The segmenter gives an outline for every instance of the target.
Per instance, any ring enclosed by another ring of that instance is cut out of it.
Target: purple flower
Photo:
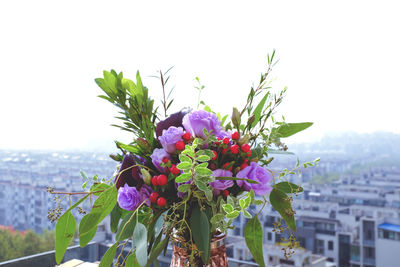
[[[184,116],[182,122],[183,125],[186,131],[190,133],[192,136],[206,138],[202,130],[205,129],[215,135],[217,135],[222,129],[221,124],[216,115],[203,110],[198,110]]]
[[[252,161],[250,165],[237,173],[236,177],[250,179],[258,182],[258,184],[252,184],[242,180],[238,180],[237,183],[241,188],[242,186],[244,190],[249,191],[253,189],[256,195],[262,196],[267,194],[272,189],[269,184],[269,183],[272,178],[271,172],[263,168],[256,163]]]
[[[149,197],[150,195],[153,191],[151,187],[145,184],[140,188],[139,192],[139,196],[140,202],[141,203],[146,200],[148,200],[144,203],[148,206],[150,206],[150,202]]]
[[[221,130],[217,135],[216,133],[216,137],[221,138],[219,139],[224,139],[226,137],[231,138],[231,134],[225,131]]]
[[[164,167],[161,166],[162,160],[165,156],[166,157],[169,159],[171,159],[170,155],[163,149],[161,148],[156,148],[155,150],[154,148],[153,154],[150,156],[155,167],[162,173],[166,173],[168,172],[168,168]]]
[[[136,161],[134,156],[132,154],[128,153],[126,154],[125,154],[121,164],[121,166],[115,179],[117,189],[118,189],[126,184],[127,184],[132,187],[139,185],[143,182],[141,178],[140,171],[138,167],[133,167],[133,168],[130,166],[136,165]]]
[[[161,136],[164,129],[167,129],[171,127],[171,126],[180,127],[182,126],[182,119],[189,111],[185,109],[179,112],[172,114],[166,119],[164,121],[160,121],[157,125],[156,130],[156,135],[157,137]]]
[[[165,130],[165,128],[162,132],[162,135],[158,138],[161,144],[165,151],[171,154],[175,152],[176,150],[175,144],[179,141],[183,141],[182,136],[184,132],[182,127],[176,127],[172,126]]]
[[[135,187],[131,187],[126,184],[125,183],[124,187],[120,187],[118,190],[118,197],[117,199],[119,206],[123,209],[131,211],[136,209],[139,206],[140,202],[140,197],[139,193]]]
[[[234,182],[231,180],[216,180],[210,183],[210,185],[215,189],[220,190],[224,190],[234,185]],[[213,171],[213,176],[216,177],[232,177],[232,172],[227,170],[219,169],[217,169]]]

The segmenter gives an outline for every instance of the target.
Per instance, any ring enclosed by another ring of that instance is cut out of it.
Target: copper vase
[[[194,260],[198,263],[194,263],[196,267],[228,267],[228,262],[226,253],[225,240],[226,235],[224,234],[214,235],[211,241],[210,254],[210,259],[209,264],[205,265],[201,262],[200,258]],[[189,259],[187,249],[180,246],[179,242],[174,242],[173,247],[173,253],[171,263],[171,267],[182,267],[193,266],[193,264],[189,264]]]

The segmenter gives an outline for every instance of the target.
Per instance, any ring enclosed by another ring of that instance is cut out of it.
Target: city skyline
[[[79,3],[79,9],[72,3],[64,5],[43,1],[33,3],[26,1],[22,10],[20,3],[1,2],[0,23],[8,26],[1,29],[3,41],[0,45],[0,70],[4,78],[1,85],[0,120],[3,127],[0,136],[0,149],[91,149],[101,146],[112,147],[115,139],[128,143],[132,137],[111,126],[118,110],[98,97],[101,92],[93,78],[101,77],[103,70],[123,71],[126,77],[133,79],[138,69],[156,102],[161,98],[161,88],[158,81],[150,76],[160,69],[165,70],[174,65],[170,85],[175,85],[173,112],[185,106],[196,107],[197,99],[194,78],[198,77],[206,87],[201,97],[211,108],[224,114],[231,114],[230,106],[243,107],[250,86],[259,79],[259,74],[266,69],[267,55],[276,48],[279,61],[272,74],[274,90],[278,90],[288,86],[287,95],[276,116],[285,115],[287,122],[312,121],[315,125],[287,142],[315,140],[328,132],[354,131],[358,133],[380,131],[400,133],[400,126],[393,117],[398,113],[397,103],[400,85],[395,73],[400,60],[399,39],[394,33],[400,22],[393,5],[382,3],[378,6],[371,3],[356,1],[350,3],[342,1],[323,5],[317,1],[305,3],[273,3],[257,2],[246,5],[214,3],[214,9],[204,5],[169,3],[128,3],[112,6],[100,1]]]

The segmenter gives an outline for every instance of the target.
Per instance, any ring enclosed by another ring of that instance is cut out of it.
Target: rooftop
[[[384,224],[380,224],[378,228],[381,229],[390,231],[399,232],[400,234],[400,225],[393,224],[387,223],[382,223]]]

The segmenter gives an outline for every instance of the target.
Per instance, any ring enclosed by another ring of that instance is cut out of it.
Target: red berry
[[[157,180],[158,177],[157,176],[153,176],[152,181],[151,181],[154,186],[157,186],[158,184],[158,178]]]
[[[175,166],[177,165],[172,165],[170,169],[169,169],[172,174],[176,175],[180,173],[179,169]]]
[[[166,199],[164,197],[160,197],[157,199],[157,203],[160,207],[164,207],[166,204]]]
[[[222,140],[224,144],[229,144],[229,139],[230,138],[226,137]]]
[[[229,195],[229,191],[227,190],[223,190],[222,193],[223,196],[226,197]]]
[[[189,141],[191,138],[191,134],[188,132],[186,132],[182,137],[185,141]]]
[[[234,145],[230,147],[231,152],[234,154],[238,154],[239,152],[239,146],[238,145]]]
[[[168,180],[166,175],[162,174],[157,177],[157,181],[158,185],[163,186],[167,184]]]
[[[248,166],[247,163],[243,163],[242,165],[241,163],[240,169],[242,170]]]
[[[234,132],[231,136],[232,139],[235,140],[239,139],[239,137],[240,137],[238,132]]]
[[[152,203],[156,203],[159,196],[160,195],[156,192],[154,192],[150,194],[149,198],[151,202]]]
[[[217,137],[217,140],[220,141],[221,141],[221,138]]]
[[[247,152],[247,157],[250,157],[252,155],[252,151],[251,150]]]
[[[225,149],[223,149],[222,152],[223,155],[226,154],[229,149],[227,148]]]
[[[182,141],[178,141],[175,145],[176,149],[181,151],[185,149],[185,143]]]
[[[244,144],[241,146],[241,150],[246,153],[250,151],[250,146],[248,144]]]
[[[214,158],[213,156],[212,160],[216,160],[217,158],[217,152],[213,150],[212,151],[214,155]]]
[[[169,159],[166,157],[165,156],[162,160],[162,162],[166,164],[167,163],[169,162]]]

